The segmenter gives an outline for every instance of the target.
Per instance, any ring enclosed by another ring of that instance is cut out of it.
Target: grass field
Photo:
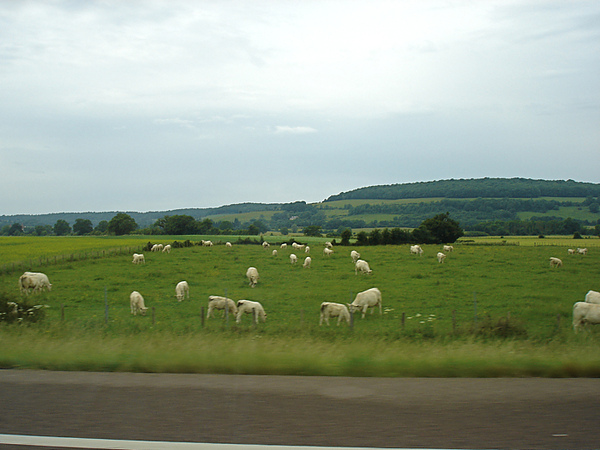
[[[20,300],[16,281],[23,270],[46,272],[53,284],[52,292],[28,296],[36,302],[49,305],[45,320],[37,324],[0,325],[0,367],[21,367],[46,369],[373,376],[600,376],[600,327],[575,335],[571,325],[571,307],[591,289],[600,290],[600,252],[586,241],[542,240],[553,245],[490,245],[456,244],[443,265],[435,260],[439,246],[425,246],[423,257],[411,256],[407,246],[355,247],[373,268],[373,275],[355,275],[348,248],[336,247],[333,256],[322,256],[322,239],[311,240],[312,269],[300,267],[305,254],[298,253],[300,264],[289,264],[290,247],[275,256],[258,245],[245,245],[180,248],[168,254],[146,252],[146,265],[132,265],[130,253],[76,260],[41,261],[32,256],[60,252],[55,238],[8,238],[0,240],[0,264],[29,258],[33,265],[0,274],[2,289]],[[318,326],[321,301],[350,302],[356,293],[376,285],[383,293],[383,314],[367,314],[365,320],[355,316],[353,326]],[[208,295],[225,295],[236,300],[244,298],[262,302],[268,316],[266,323],[254,324],[248,315],[238,326],[232,318],[204,318]],[[71,253],[81,249],[116,248],[115,241],[91,238],[63,238],[61,245]],[[142,293],[150,310],[145,317],[130,315],[128,296],[134,289]],[[174,295],[175,283],[184,279],[190,284],[191,298],[178,303]],[[250,288],[244,274],[250,264],[258,268],[261,278],[256,288]],[[566,247],[578,247],[573,242],[585,242],[590,254],[566,256]],[[117,240],[125,246],[145,245],[149,236]],[[557,270],[549,268],[549,256],[562,257],[565,266]],[[281,237],[271,236],[266,239],[274,242]],[[151,241],[170,242],[168,237]]]

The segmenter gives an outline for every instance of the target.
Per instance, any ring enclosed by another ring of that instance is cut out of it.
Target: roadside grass
[[[353,247],[370,263],[373,275],[355,275],[348,248],[340,247],[329,257],[322,254],[323,246],[316,239],[311,252],[312,269],[302,269],[301,263],[306,255],[289,247],[285,250],[272,246],[269,250],[255,244],[174,249],[171,254],[145,252],[146,264],[133,266],[130,254],[28,267],[27,270],[46,272],[53,284],[52,292],[28,297],[48,306],[45,320],[38,324],[0,325],[0,366],[62,370],[118,370],[143,372],[254,373],[254,374],[350,375],[350,376],[600,376],[600,329],[574,334],[571,325],[572,303],[582,300],[589,289],[600,290],[597,254],[567,256],[565,247],[455,245],[443,265],[434,258],[440,246],[425,246],[423,257],[410,255],[408,246]],[[350,302],[357,293],[376,285],[383,292],[383,315],[368,313],[364,320],[355,314],[352,326],[318,326],[321,301]],[[226,322],[221,312],[216,317],[205,319],[208,295],[225,295],[236,300],[243,298],[262,302],[268,315],[266,323],[253,324],[250,316],[243,317],[240,325],[230,316]],[[131,316],[128,297],[132,290],[141,291],[150,310],[146,316]],[[0,285],[19,299],[17,280],[20,272],[0,274]],[[181,302],[176,301],[174,285],[184,279],[190,284],[190,298]],[[248,287],[245,271],[251,265],[257,267],[261,277],[255,289]],[[558,270],[549,268],[549,256],[561,256],[565,265]],[[299,256],[299,263],[291,266],[288,255],[293,252]],[[277,248],[280,254],[273,256],[272,249]]]

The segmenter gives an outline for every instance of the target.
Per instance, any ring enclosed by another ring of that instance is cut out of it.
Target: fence
[[[79,261],[91,259],[96,259],[127,254],[131,254],[137,252],[141,252],[144,246],[141,245],[133,247],[132,246],[112,248],[94,251],[48,256],[40,256],[39,258],[9,263],[0,266],[0,274],[6,274],[29,269],[33,267],[42,267],[67,262]]]

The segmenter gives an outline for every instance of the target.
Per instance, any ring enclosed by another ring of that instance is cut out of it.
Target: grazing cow
[[[220,296],[209,296],[207,318],[210,318],[212,314],[215,309],[219,310],[223,310],[227,314],[231,314],[233,318],[237,313],[237,307],[235,303],[232,299]]]
[[[567,252],[568,255],[572,255],[575,254],[575,250],[573,249],[568,249]]]
[[[145,315],[148,308],[145,306],[144,299],[141,294],[137,291],[133,291],[130,295],[130,307],[132,315],[137,315],[139,312],[141,315]]]
[[[554,257],[550,257],[550,267],[561,267],[562,265],[562,260],[561,260],[558,258]]]
[[[444,263],[446,256],[444,253],[440,252],[438,252],[437,255],[437,259],[439,263]]]
[[[263,241],[262,246],[262,247],[266,249],[270,247],[270,245],[267,241]]]
[[[410,248],[410,253],[413,254],[417,254],[420,256],[422,256],[423,252],[423,250],[420,245],[411,245]]]
[[[350,324],[350,314],[347,306],[343,304],[337,303],[327,302],[323,302],[320,307],[320,320],[319,325],[321,326],[324,320],[327,325],[329,325],[329,317],[338,317],[337,324],[339,326],[340,322],[343,320]]]
[[[326,247],[323,249],[323,255],[328,256],[330,256],[335,251],[330,248]]]
[[[353,302],[348,305],[350,312],[354,313],[356,311],[362,311],[362,318],[364,318],[367,310],[374,307],[379,306],[380,314],[382,316],[382,297],[381,293],[378,289],[374,287],[364,291],[357,294]],[[371,314],[373,313],[374,309],[371,309]]]
[[[292,265],[296,264],[297,260],[297,256],[296,255],[292,253],[291,255],[290,253],[290,262]]]
[[[310,253],[310,247],[307,245],[305,248],[305,253]]]
[[[287,247],[287,243],[282,243],[280,247],[282,249],[286,249]]]
[[[231,241],[230,243],[229,241],[225,243],[225,245],[227,248],[231,248],[232,246]]]
[[[275,248],[272,252],[273,257],[274,256],[277,256],[278,254],[278,252]]]
[[[252,288],[255,287],[259,279],[259,275],[258,270],[254,267],[250,267],[247,269],[246,276],[249,280],[249,284]]]
[[[19,284],[21,292],[28,294],[30,289],[34,292],[40,292],[46,289],[51,292],[52,285],[49,281],[47,275],[43,273],[31,272],[24,272],[19,279]]]
[[[324,244],[326,248],[332,249],[333,247],[332,243],[328,241],[326,242],[324,243],[326,244]]]
[[[588,249],[586,248],[577,248],[577,253],[579,254],[586,255],[588,251]]]
[[[352,259],[353,263],[356,263],[359,258],[360,260],[360,253],[354,250],[352,250],[350,254]]]
[[[176,286],[175,290],[178,301],[182,301],[185,297],[189,298],[189,286],[187,282],[188,281],[180,281]]]
[[[372,270],[370,269],[369,265],[366,261],[359,259],[355,264],[355,274],[357,275],[359,271],[366,274],[371,274]]]
[[[452,252],[453,250],[453,246],[449,245],[444,245],[443,247],[443,251],[448,252]]]
[[[212,241],[208,240],[201,240],[202,247],[203,246],[212,247],[213,245]]]
[[[311,261],[312,261],[311,257],[306,257],[303,264],[303,268],[310,268],[311,266]]]
[[[600,292],[589,290],[585,297],[585,302],[590,303],[600,304]]]
[[[145,263],[145,258],[143,254],[138,254],[134,253],[132,263],[135,264]]]
[[[266,322],[266,314],[262,305],[258,302],[247,300],[239,300],[237,303],[237,308],[236,323],[240,323],[243,314],[252,314],[255,322],[258,322],[259,318],[262,322]]]
[[[163,253],[167,253],[169,254],[171,250],[172,246],[170,244],[166,244],[168,245],[165,245],[162,251]]]
[[[157,244],[155,244],[151,247],[151,251],[154,252],[158,252],[159,250],[159,245]]]
[[[573,323],[574,331],[577,332],[582,327],[587,324],[600,324],[600,305],[598,304],[583,302],[576,302],[573,307]]]

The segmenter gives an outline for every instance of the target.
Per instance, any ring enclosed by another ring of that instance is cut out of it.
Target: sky
[[[589,0],[256,0],[238,1],[168,0],[0,1],[0,215],[100,211],[166,211],[181,208],[201,208],[248,202],[273,203],[322,201],[328,196],[366,186],[450,179],[498,177],[600,182],[600,2]]]

